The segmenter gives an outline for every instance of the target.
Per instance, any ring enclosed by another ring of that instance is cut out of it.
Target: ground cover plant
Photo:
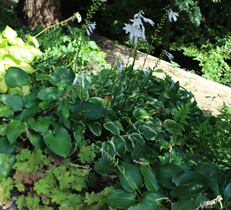
[[[130,23],[126,23],[123,28],[133,43],[132,57],[127,58],[127,64],[123,64],[119,57],[111,68],[96,69],[96,73],[91,73],[81,53],[82,49],[87,49],[87,55],[98,53],[100,60],[102,53],[96,48],[87,48],[88,41],[83,38],[84,33],[88,34],[93,32],[96,25],[88,20],[82,30],[73,29],[78,41],[73,40],[73,33],[69,36],[64,35],[62,41],[55,43],[49,48],[46,42],[52,40],[47,37],[42,37],[40,42],[44,40],[42,57],[34,60],[32,65],[35,70],[31,75],[17,66],[8,67],[4,77],[6,86],[17,91],[8,91],[0,95],[0,121],[0,206],[9,207],[14,201],[19,209],[25,207],[29,209],[130,209],[163,209],[185,210],[192,209],[231,209],[230,130],[230,107],[224,106],[221,116],[215,117],[204,115],[202,110],[198,107],[193,95],[174,81],[166,74],[164,79],[153,76],[153,72],[165,73],[158,67],[158,61],[153,69],[149,68],[134,69],[136,50],[139,42],[145,39],[145,32],[144,28],[147,24],[155,28],[153,20],[145,18],[145,14],[141,11],[136,13]],[[66,55],[67,59],[61,59],[56,49],[69,48],[74,45],[78,52],[67,49]],[[177,14],[169,10],[166,16],[174,18]],[[58,28],[50,33],[52,37],[60,33]],[[102,180],[107,180],[103,188],[98,185]],[[163,51],[160,58],[165,54],[171,59],[171,54]],[[96,5],[102,1],[93,1],[93,9]],[[11,196],[12,191],[16,191],[18,196]],[[53,60],[52,55],[57,56]]]

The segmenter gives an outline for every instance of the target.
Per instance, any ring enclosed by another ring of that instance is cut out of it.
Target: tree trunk
[[[60,11],[60,0],[19,0],[17,7],[17,11],[19,11],[19,15],[25,25],[31,27],[29,28],[33,29],[38,26],[42,28],[43,29],[59,22],[63,19],[62,18]]]

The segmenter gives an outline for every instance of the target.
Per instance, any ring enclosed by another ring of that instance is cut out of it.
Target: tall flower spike
[[[174,58],[174,56],[170,53],[169,53],[166,51],[164,51],[164,53],[169,59],[171,62]]]
[[[95,22],[91,24],[88,24],[86,27],[85,25],[87,32],[87,34],[89,37],[92,32],[93,34],[93,31],[96,27],[96,22]]]
[[[84,73],[81,71],[82,84],[82,89],[86,88],[85,87],[84,78]]]
[[[177,12],[174,12],[171,10],[169,11],[168,12],[169,21],[172,22],[172,18],[176,23],[177,19],[177,16],[179,16]]]

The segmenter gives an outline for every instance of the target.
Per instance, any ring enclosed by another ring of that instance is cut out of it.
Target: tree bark
[[[38,26],[42,28],[43,29],[59,22],[63,19],[62,18],[60,11],[60,0],[19,0],[17,7],[17,11],[19,11],[19,16],[22,20],[24,24],[24,25],[28,26],[32,29],[33,29]]]

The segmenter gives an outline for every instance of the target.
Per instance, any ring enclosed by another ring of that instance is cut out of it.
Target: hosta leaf
[[[30,83],[30,78],[28,74],[23,70],[17,67],[9,67],[6,72],[5,77],[5,81],[6,85],[10,88],[21,87]]]
[[[150,191],[157,192],[158,192],[159,188],[158,180],[156,178],[154,173],[152,173],[151,169],[149,167],[145,166],[141,166],[140,170],[144,178],[146,188]]]
[[[6,106],[2,105],[4,106],[0,106],[0,116],[5,117],[12,117],[14,115],[14,111],[11,109],[11,106],[5,105]]]
[[[123,162],[123,166],[119,166],[122,168],[122,171],[125,171],[125,174],[124,174],[120,172],[119,174],[119,178],[122,185],[124,189],[128,192],[133,192],[133,190],[137,190],[141,188],[143,185],[143,178],[140,172],[139,168],[134,165],[129,164],[125,162]]]
[[[2,94],[1,96],[0,94],[0,99],[2,100],[4,104],[9,105],[15,112],[20,111],[24,110],[23,109],[24,102],[23,101],[22,97],[14,95],[8,95]]]
[[[133,134],[129,134],[128,138],[132,141],[134,145],[138,143],[139,144],[144,144],[145,142],[143,138],[140,134],[136,133],[131,133]]]
[[[66,68],[62,68],[54,73],[51,77],[50,82],[52,85],[61,86],[65,85],[70,84],[72,83],[75,77],[75,76],[72,69],[70,68],[72,67],[68,67]]]
[[[179,125],[174,120],[168,119],[164,121],[163,125],[167,127],[166,130],[171,133],[174,134],[178,134],[182,135],[181,129]]]
[[[105,142],[103,142],[102,147],[102,155],[103,157],[112,158],[115,156],[116,152],[115,145],[114,146],[113,142],[109,141]]]
[[[8,137],[4,136],[0,138],[0,153],[5,154],[11,154],[14,150],[16,146],[16,143],[12,144],[11,145],[7,138]]]
[[[53,100],[57,100],[58,98],[58,88],[54,87],[49,87],[51,88],[45,88],[41,89],[38,93],[38,98],[44,101],[45,99],[46,101]]]
[[[120,155],[118,156],[122,157],[124,156],[126,151],[126,147],[125,140],[120,136],[113,136],[111,140],[113,143],[115,147],[117,155]]]
[[[9,124],[8,125],[7,133],[7,137],[10,143],[13,144],[17,139],[25,130],[25,124],[18,120],[11,120]]]
[[[207,186],[202,184],[193,184],[195,185],[184,187],[172,188],[171,195],[174,197],[176,197],[180,199],[191,198],[189,197],[195,196],[207,189]]]
[[[112,173],[117,171],[117,169],[110,160],[110,159],[106,157],[102,157],[98,159],[98,161],[93,162],[95,163],[94,166],[94,170],[98,173],[104,176],[109,176],[108,174]]]
[[[17,32],[12,29],[11,27],[7,26],[6,27],[2,33],[3,36],[7,38],[13,39],[17,37]]]
[[[223,200],[224,205],[224,207],[231,198],[231,182],[228,184],[227,185],[225,188],[224,193],[224,202]]]
[[[155,140],[155,138],[156,138],[158,134],[152,127],[145,125],[142,125],[138,126],[138,132],[143,135],[144,135],[147,140]]]
[[[55,130],[55,134],[50,130],[49,129],[44,137],[44,140],[48,148],[53,152],[58,155],[66,158],[70,151],[72,146],[71,141],[71,140],[70,136],[68,132],[65,128],[61,127],[60,127],[56,129]]]
[[[145,163],[149,164],[156,160],[157,156],[156,153],[153,148],[149,147],[144,144],[136,144],[135,147],[132,152],[132,158],[136,160],[137,161],[141,162],[145,162]]]
[[[130,193],[126,192],[123,190],[112,190],[108,197],[106,198],[101,199],[108,204],[112,206],[116,207],[120,209],[127,209],[135,203],[135,199],[136,197],[135,193]]]
[[[138,203],[140,204],[138,204],[135,206],[131,206],[127,209],[130,210],[148,210],[145,205]]]
[[[175,187],[175,186],[172,181],[172,177],[176,174],[179,174],[183,172],[184,170],[179,166],[172,163],[167,163],[159,167],[154,168],[154,171],[157,175],[158,180],[159,178],[159,182],[162,186],[166,188],[170,188]]]
[[[147,111],[141,108],[138,108],[133,111],[133,115],[137,120],[141,120],[147,118],[148,117],[148,113],[146,112]]]
[[[106,122],[108,123],[104,123],[104,125],[103,125],[105,129],[109,130],[112,134],[116,135],[120,135],[120,132],[117,126],[112,122]]]
[[[157,192],[153,192],[147,191],[142,194],[142,198],[139,200],[139,204],[140,203],[146,206],[147,209],[150,210],[158,209],[159,205],[160,207],[161,200],[159,201],[157,201],[157,199],[166,197],[161,193]]]
[[[174,202],[173,206],[173,210],[195,210],[197,202],[196,200],[191,200],[192,199],[188,200],[179,200],[176,202]]]
[[[26,101],[25,102],[24,106],[27,108],[31,108],[37,106],[38,106],[38,105],[40,101],[37,96],[31,96],[33,97],[28,97]]]
[[[102,131],[102,127],[100,123],[98,122],[94,122],[92,125],[92,123],[88,125],[90,130],[94,135],[99,136],[100,136]]]

